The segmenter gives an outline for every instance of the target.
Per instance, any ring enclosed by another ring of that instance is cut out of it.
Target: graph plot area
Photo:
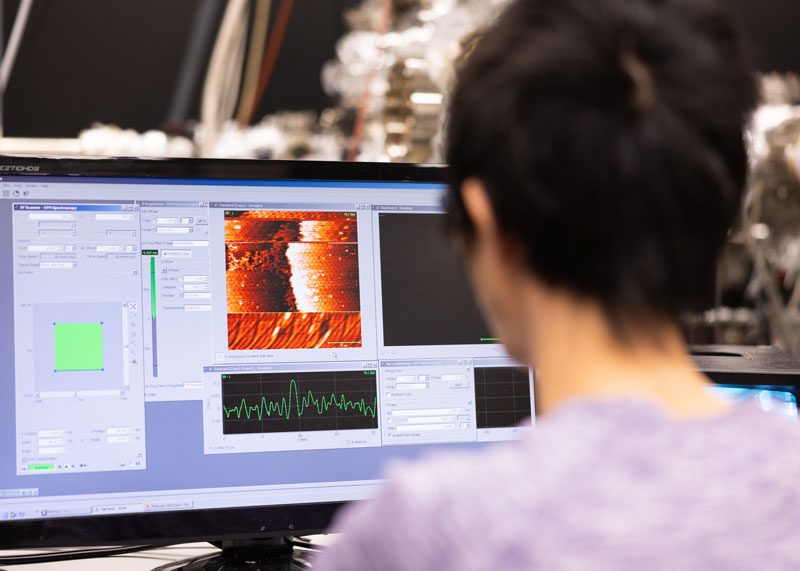
[[[103,371],[103,323],[59,323],[53,322],[55,353],[55,361],[54,368],[55,372],[64,371]]]
[[[478,429],[513,427],[532,415],[529,370],[523,367],[475,367],[476,419]]]
[[[341,348],[362,347],[359,273],[356,212],[257,211],[225,211],[226,274],[228,325],[228,349],[235,350]]]
[[[222,421],[224,434],[238,434],[378,429],[376,370],[350,371],[294,372],[265,373],[223,374],[221,378],[222,392]]]

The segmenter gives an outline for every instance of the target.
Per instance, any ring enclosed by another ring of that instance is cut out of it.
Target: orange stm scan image
[[[356,212],[258,211],[225,211],[226,272],[228,325],[228,348],[232,350],[297,349],[362,347]]]

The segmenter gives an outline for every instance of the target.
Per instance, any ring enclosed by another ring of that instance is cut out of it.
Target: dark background
[[[141,131],[160,127],[165,119],[198,0],[36,0],[10,82],[4,105],[6,136],[48,137],[73,137],[95,120]],[[331,103],[321,89],[320,72],[324,62],[334,57],[335,42],[347,31],[341,15],[344,9],[358,4],[360,0],[297,0],[271,83],[255,117],[279,110],[322,109]],[[758,60],[762,70],[800,71],[800,36],[796,29],[797,0],[727,0],[741,12],[743,21],[755,40]],[[4,38],[8,38],[19,0],[4,0],[3,5]],[[192,106],[193,116],[198,116],[199,86]],[[272,7],[274,15],[280,2],[275,0]]]
[[[379,219],[383,329],[385,346],[407,346],[481,344],[481,339],[492,337],[476,305],[465,277],[446,240],[443,240],[442,216],[437,214],[381,213]]]
[[[142,131],[160,127],[165,119],[199,0],[35,0],[8,88],[5,103],[5,136],[46,137],[73,137],[96,120]],[[322,90],[320,75],[323,63],[335,57],[335,42],[348,31],[341,15],[345,8],[358,4],[358,0],[296,0],[280,54],[268,89],[255,115],[256,119],[278,110],[320,110],[331,103]],[[3,12],[4,42],[8,38],[20,0],[5,0]],[[202,76],[191,107],[193,117],[198,117]],[[272,23],[280,1],[274,0],[272,4]]]
[[[799,3],[795,0],[726,0],[740,13],[740,18],[754,45],[757,63],[762,71],[777,71],[781,72],[792,71],[800,73],[800,35],[797,28]]]

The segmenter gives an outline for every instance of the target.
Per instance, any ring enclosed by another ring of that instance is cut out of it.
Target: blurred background
[[[0,75],[2,102],[0,152],[6,153],[441,162],[440,129],[458,55],[508,0],[0,0],[4,49]],[[686,318],[686,333],[694,343],[774,344],[800,357],[800,78],[800,36],[792,16],[797,0],[729,0],[753,40],[755,57],[762,74],[763,100],[749,131],[753,172],[742,214],[718,271],[716,293],[705,312]]]

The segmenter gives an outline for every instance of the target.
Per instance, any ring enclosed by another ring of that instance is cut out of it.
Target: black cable
[[[40,563],[47,563],[72,560],[96,558],[118,555],[156,549],[163,546],[155,545],[143,545],[139,546],[127,546],[103,548],[93,548],[35,554],[0,557],[0,565],[16,565]]]
[[[0,565],[11,566],[15,565],[48,563],[72,560],[107,557],[164,548],[164,545],[142,545],[138,546],[123,546],[103,548],[92,548],[64,551],[58,551],[42,553],[0,557]],[[292,546],[319,552],[324,550],[326,546],[313,543],[305,539],[292,537],[287,540]],[[196,559],[200,559],[208,555],[203,555]],[[305,566],[307,562],[300,562]]]
[[[201,0],[194,19],[190,35],[166,118],[168,123],[182,123],[188,119],[189,107],[191,100],[208,60],[212,43],[219,24],[220,8],[222,4],[219,0]]]

